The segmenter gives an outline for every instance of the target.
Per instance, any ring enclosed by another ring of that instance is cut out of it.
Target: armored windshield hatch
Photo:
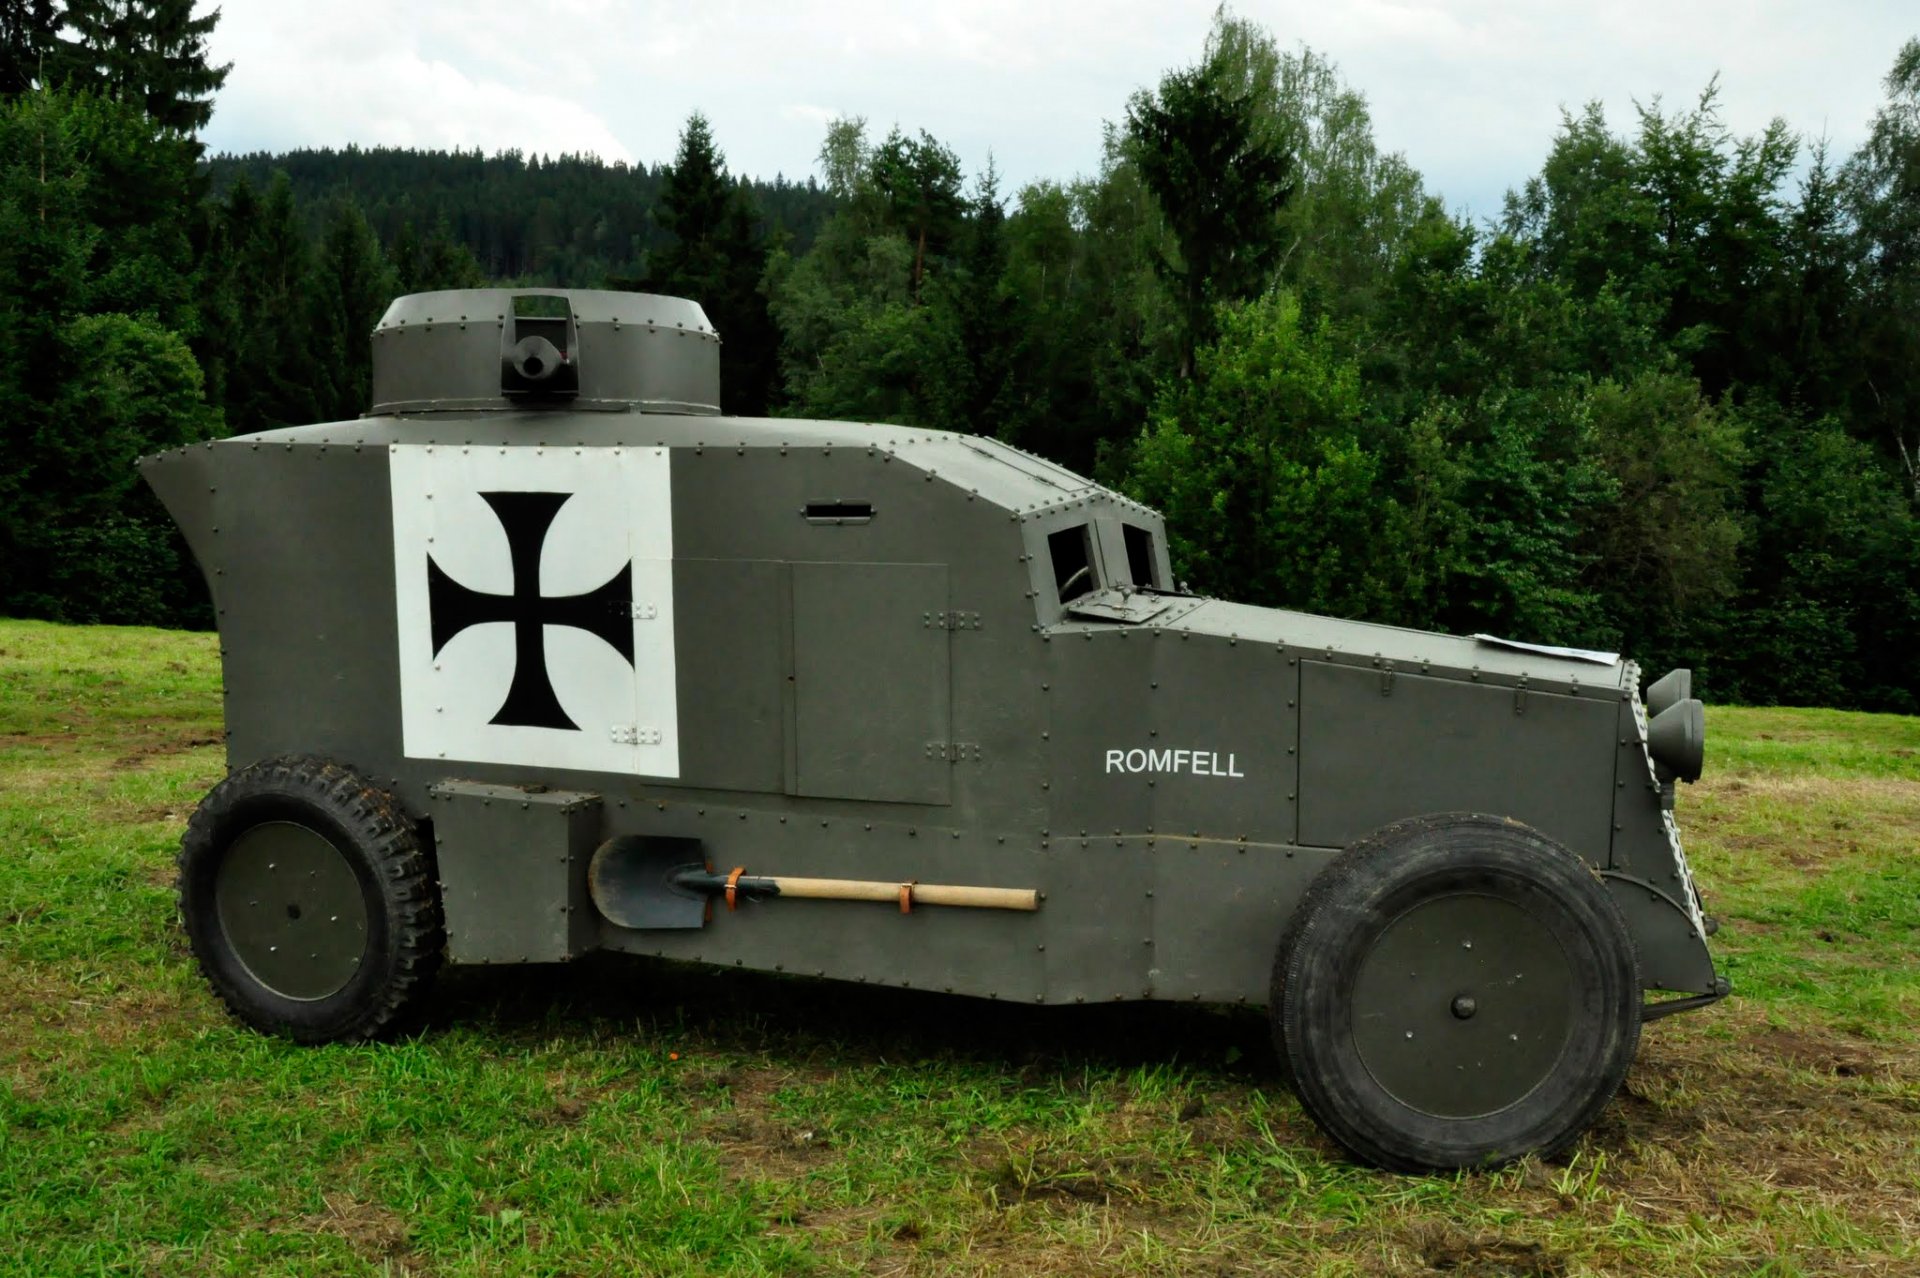
[[[1171,605],[1172,599],[1165,596],[1128,591],[1117,588],[1107,588],[1076,597],[1065,605],[1065,611],[1071,617],[1136,624],[1144,622],[1166,611]]]

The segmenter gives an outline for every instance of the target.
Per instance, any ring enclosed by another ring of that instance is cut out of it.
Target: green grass
[[[1813,774],[1823,777],[1871,777],[1920,782],[1920,718],[1824,709],[1717,707],[1709,710],[1707,769],[1708,773],[1761,774]]]
[[[1920,930],[1920,720],[1816,711],[1720,709],[1709,712],[1709,775],[1681,796],[1680,816],[1739,996],[1712,1010],[1650,1026],[1624,1093],[1567,1159],[1476,1175],[1404,1178],[1353,1167],[1326,1145],[1275,1077],[1259,1015],[1184,1008],[1033,1009],[627,961],[449,975],[420,1038],[388,1045],[302,1049],[237,1029],[202,987],[175,928],[169,869],[186,814],[223,771],[216,647],[209,636],[0,622],[0,1273],[568,1274],[797,1273],[1803,1274],[1920,1272],[1920,983],[1914,949]]]

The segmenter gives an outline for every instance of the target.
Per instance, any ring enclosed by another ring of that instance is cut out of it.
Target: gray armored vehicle
[[[146,460],[146,475],[185,532],[209,582],[221,632],[231,773],[198,807],[180,853],[180,904],[193,948],[215,991],[245,1023],[306,1042],[373,1037],[402,1018],[440,964],[551,963],[600,949],[1045,1005],[1141,999],[1266,1004],[1281,1055],[1307,1110],[1354,1155],[1393,1168],[1466,1166],[1566,1146],[1606,1106],[1633,1057],[1642,1021],[1724,996],[1672,815],[1673,783],[1700,773],[1704,719],[1682,670],[1641,691],[1636,665],[1598,654],[1360,624],[1191,596],[1175,586],[1158,514],[993,439],[877,424],[728,418],[717,411],[719,338],[693,302],[627,293],[482,290],[404,296],[373,332],[375,404],[365,418],[235,438]]]

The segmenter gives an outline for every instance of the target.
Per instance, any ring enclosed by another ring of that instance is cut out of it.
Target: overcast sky
[[[918,0],[786,0],[655,3],[636,0],[223,0],[212,54],[234,64],[205,137],[215,151],[363,145],[596,153],[607,160],[667,162],[687,114],[703,110],[736,174],[808,176],[829,118],[864,115],[877,132],[926,129],[958,152],[972,174],[993,154],[1008,192],[1037,177],[1067,179],[1096,167],[1103,121],[1120,119],[1129,93],[1198,58],[1215,8],[1214,0]],[[1861,141],[1900,43],[1920,33],[1920,8],[1911,1],[1535,0],[1242,0],[1235,11],[1332,59],[1369,101],[1382,148],[1401,151],[1456,211],[1493,215],[1503,192],[1537,170],[1565,108],[1599,98],[1618,127],[1630,125],[1634,100],[1689,104],[1718,71],[1725,121],[1738,133],[1756,132],[1776,115],[1808,139],[1826,136],[1839,156]]]

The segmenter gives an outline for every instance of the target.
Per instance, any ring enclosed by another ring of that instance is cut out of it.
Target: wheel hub
[[[1443,1118],[1470,1118],[1497,1112],[1523,1100],[1553,1071],[1563,1052],[1575,1014],[1573,972],[1551,922],[1509,900],[1464,891],[1430,898],[1405,910],[1382,929],[1357,971],[1351,1006],[1353,1040],[1368,1074],[1397,1101],[1421,1113]]]
[[[234,840],[221,863],[215,881],[216,910],[231,950],[257,982],[283,997],[304,1002],[326,998],[346,986],[360,967],[367,943],[368,915],[361,885],[350,863],[328,839],[302,824],[280,821],[253,826]]]

